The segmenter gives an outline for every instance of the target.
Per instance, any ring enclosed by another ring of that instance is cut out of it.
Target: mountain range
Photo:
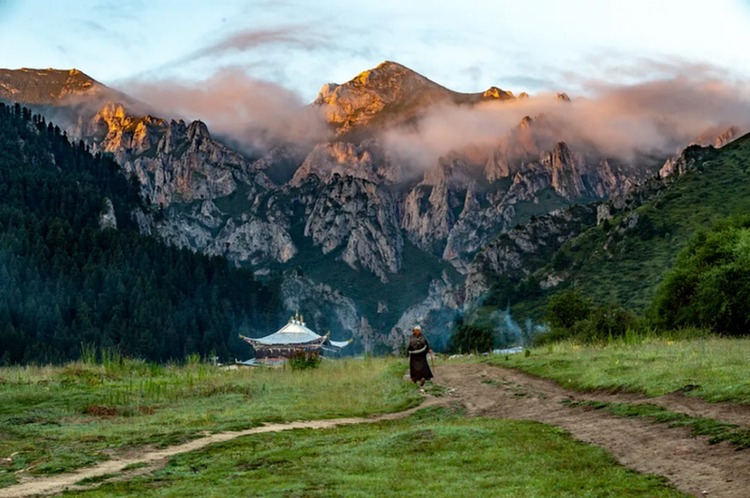
[[[446,342],[456,318],[482,301],[501,277],[521,279],[545,266],[562,247],[604,219],[652,177],[665,177],[681,168],[679,156],[640,150],[626,159],[610,156],[584,140],[571,145],[562,140],[564,125],[546,114],[527,116],[491,141],[458,147],[420,166],[390,147],[386,135],[415,133],[435,109],[512,105],[532,97],[495,88],[470,94],[452,91],[399,64],[386,61],[342,84],[326,84],[309,107],[323,116],[329,128],[329,139],[308,148],[289,143],[251,155],[233,149],[226,140],[212,135],[204,122],[152,116],[146,105],[75,70],[0,70],[0,100],[25,103],[61,123],[68,135],[84,141],[93,151],[111,154],[125,173],[137,179],[144,202],[158,209],[129,212],[142,233],[157,235],[167,242],[210,255],[222,255],[239,266],[251,268],[259,279],[279,280],[285,311],[302,309],[313,326],[327,325],[354,333],[359,347],[396,349],[413,324],[419,322],[429,330],[437,347]],[[740,136],[742,130],[735,127],[709,130],[694,142],[721,147]],[[544,273],[544,285],[552,288],[566,279],[557,272]],[[570,105],[571,98],[559,93],[557,106]]]

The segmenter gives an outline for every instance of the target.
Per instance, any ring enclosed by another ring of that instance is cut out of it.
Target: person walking
[[[434,357],[433,352],[427,339],[422,333],[420,325],[416,325],[413,329],[413,333],[409,341],[407,348],[407,353],[410,359],[410,376],[413,383],[420,381],[420,386],[424,386],[426,380],[434,378],[427,359],[428,352],[434,364]]]

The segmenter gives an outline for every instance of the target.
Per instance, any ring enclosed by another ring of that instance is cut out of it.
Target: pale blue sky
[[[0,67],[31,67],[78,68],[100,81],[123,89],[127,80],[159,78],[205,79],[223,66],[241,67],[252,77],[277,82],[311,101],[325,82],[342,82],[386,59],[398,61],[457,91],[478,91],[494,85],[514,91],[585,91],[580,85],[591,78],[610,83],[628,83],[661,76],[670,72],[692,70],[691,64],[716,66],[728,70],[727,77],[750,78],[750,2],[746,0],[513,0],[509,1],[381,0],[374,1],[328,0],[215,0],[210,2],[189,0],[116,1],[0,0]]]

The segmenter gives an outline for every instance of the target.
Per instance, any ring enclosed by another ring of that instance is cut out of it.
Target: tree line
[[[171,246],[154,237],[141,235],[130,214],[136,209],[149,210],[140,197],[138,180],[126,177],[111,156],[92,153],[83,142],[72,142],[61,129],[22,106],[0,104],[0,364],[53,363],[79,358],[82,346],[119,350],[123,355],[159,361],[178,360],[190,354],[217,355],[221,358],[248,356],[250,349],[237,338],[238,333],[254,336],[253,330],[273,328],[281,311],[279,282],[258,283],[250,270],[235,268],[223,257],[211,257]],[[100,217],[108,199],[114,207],[118,228],[100,229]]]

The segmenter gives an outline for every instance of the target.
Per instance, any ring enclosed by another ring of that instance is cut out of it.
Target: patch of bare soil
[[[537,378],[514,370],[484,365],[449,365],[436,368],[436,379],[438,383],[451,389],[451,396],[463,402],[472,415],[537,421],[554,425],[565,429],[578,440],[604,448],[621,463],[640,472],[667,477],[678,489],[695,496],[750,498],[750,451],[737,451],[727,443],[709,445],[707,437],[691,437],[688,428],[669,428],[667,424],[654,423],[650,420],[618,417],[605,410],[590,410],[568,407],[560,402],[564,400],[592,400],[609,402],[654,403],[673,411],[737,424],[745,427],[750,426],[750,411],[745,407],[706,403],[696,398],[688,398],[680,394],[673,394],[657,398],[648,398],[632,394],[581,393],[564,389],[555,382]]]

